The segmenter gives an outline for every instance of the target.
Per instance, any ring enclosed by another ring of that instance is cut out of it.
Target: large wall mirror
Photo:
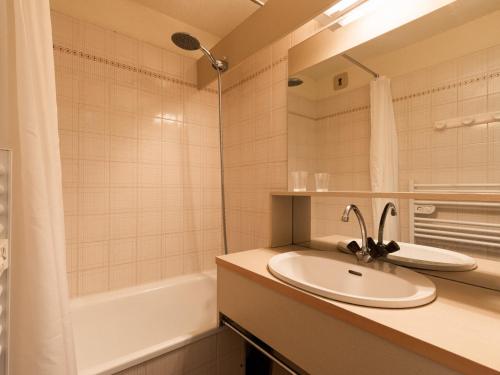
[[[291,72],[288,91],[288,166],[290,191],[400,191],[461,193],[480,192],[500,193],[500,2],[456,0],[439,10],[340,53],[298,72]],[[388,218],[387,236],[397,240],[459,251],[485,262],[485,266],[479,268],[491,286],[500,290],[500,271],[496,262],[500,261],[500,204],[493,202],[462,202],[415,200],[398,200],[398,219]],[[375,235],[381,210],[386,201],[340,198],[312,197],[312,237],[320,241],[333,235],[343,235],[350,238],[359,237],[358,225],[354,218],[348,224],[339,220],[346,203],[357,203],[362,209],[371,235]],[[336,33],[345,25],[333,22],[320,33]],[[350,26],[355,29],[355,18]],[[371,17],[369,11],[363,17]]]

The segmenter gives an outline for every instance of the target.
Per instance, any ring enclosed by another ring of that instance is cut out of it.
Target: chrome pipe
[[[262,1],[258,0],[249,0],[252,2],[262,7],[263,6],[265,5]]]
[[[378,78],[379,76],[379,74],[375,72],[358,61],[350,56],[344,53],[342,56],[358,67],[372,75],[374,78]]]
[[[368,249],[368,244],[367,246],[368,239],[366,225],[362,214],[359,208],[354,204],[350,204],[346,206],[346,207],[341,218],[342,222],[349,222],[349,216],[351,211],[354,211],[358,221],[361,233],[362,241],[362,245],[360,250],[355,253],[357,259],[366,262],[370,262],[374,259],[370,255]]]
[[[224,319],[222,319],[221,322],[222,324],[238,335],[267,357],[277,364],[286,371],[290,374],[295,375],[301,375],[295,371],[286,364],[265,349],[237,328],[232,325],[231,323]]]
[[[391,216],[395,216],[397,215],[397,211],[396,207],[393,202],[388,202],[385,206],[383,210],[379,224],[378,235],[378,240],[377,244],[382,245],[383,245],[383,236],[385,225],[386,218],[389,211],[390,209]]]
[[[228,254],[227,233],[226,223],[225,200],[224,169],[223,158],[223,133],[222,110],[222,94],[221,73],[225,72],[228,68],[228,63],[224,60],[217,60],[208,49],[201,45],[198,39],[187,33],[183,32],[176,32],[170,37],[173,43],[180,48],[190,51],[201,50],[217,73],[218,83],[218,95],[219,139],[220,161],[221,198],[222,214],[223,236],[224,254]]]
[[[221,191],[221,204],[222,216],[223,238],[224,254],[227,255],[228,253],[227,230],[226,214],[225,195],[224,168],[223,134],[222,107],[222,94],[221,73],[221,69],[216,69],[217,73],[218,81],[218,95],[219,127],[219,140],[220,162],[220,169]]]

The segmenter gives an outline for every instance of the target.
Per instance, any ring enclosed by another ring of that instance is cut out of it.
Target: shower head
[[[220,72],[224,72],[228,69],[228,65],[227,61],[220,60],[216,59],[208,49],[201,45],[198,39],[187,33],[181,32],[177,32],[171,35],[172,42],[178,47],[190,51],[201,50],[203,53],[209,60],[211,64],[214,69]]]
[[[295,87],[299,86],[303,84],[303,80],[299,78],[295,77],[290,77],[288,80],[288,87]]]
[[[201,48],[201,44],[200,44],[199,40],[187,33],[179,32],[175,32],[177,33],[172,34],[171,39],[174,44],[180,48],[191,51],[197,50]]]

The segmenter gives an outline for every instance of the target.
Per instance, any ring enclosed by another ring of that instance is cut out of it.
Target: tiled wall
[[[392,78],[392,89],[399,144],[399,160],[400,190],[408,190],[410,180],[421,183],[500,183],[500,141],[499,136],[500,122],[438,131],[433,128],[435,121],[491,111],[500,111],[500,45],[486,50],[481,51],[401,76]],[[370,130],[369,107],[369,87],[365,86],[343,94],[317,101],[315,131],[319,156],[313,171],[331,173],[330,189],[338,190],[369,190],[369,144]],[[344,201],[314,199],[313,204],[313,233],[318,236],[336,233],[351,235],[359,233],[356,226],[346,226],[339,219]],[[449,209],[439,211],[439,217],[448,219],[477,220],[500,223],[499,211]],[[401,240],[408,240],[408,202],[400,201]],[[371,218],[369,202],[359,201],[367,219]],[[302,142],[298,136],[293,142]]]
[[[317,110],[317,104],[315,100],[309,99],[301,96],[293,95],[293,88],[288,90],[288,101],[287,105],[288,109],[288,175],[290,178],[292,171],[308,171],[308,179],[307,186],[314,186],[314,172],[318,172],[317,168],[322,150],[318,147],[321,140],[318,134],[319,127],[316,126]],[[292,179],[288,178],[288,185],[289,190],[293,190]]]
[[[54,47],[67,245],[67,268],[71,297],[129,286],[181,274],[213,268],[215,255],[221,254],[221,237],[217,102],[214,87],[201,91],[196,90],[196,61],[93,25],[53,12]],[[290,46],[301,41],[318,28],[312,21],[280,41],[256,54],[224,76],[225,159],[230,252],[268,245],[270,241],[270,191],[287,189],[287,128],[286,109],[287,51]],[[239,374],[244,372],[244,349],[242,340],[226,330],[205,339],[121,372],[125,375],[156,374]]]
[[[395,101],[395,112],[400,148],[399,170],[400,176],[400,189],[407,190],[411,180],[420,183],[500,183],[500,140],[499,136],[500,122],[442,130],[434,130],[435,121],[500,110],[500,46],[489,48],[406,75],[394,78],[392,84]],[[443,219],[500,223],[500,210],[455,208],[439,208],[435,217]],[[483,246],[464,246],[440,243],[442,246],[472,252],[479,256],[497,258],[498,250]],[[402,238],[406,240],[409,232],[407,205],[402,204],[401,223]]]
[[[53,13],[54,52],[55,56],[67,246],[67,265],[71,294],[75,296],[123,287],[214,267],[214,257],[221,251],[220,188],[216,95],[213,89],[198,91],[195,87],[196,78],[195,59],[188,58],[60,14]]]
[[[253,55],[223,76],[224,142],[224,155],[228,224],[228,239],[230,251],[238,251],[270,245],[270,192],[274,190],[287,190],[287,58],[288,50],[292,45],[300,42],[317,29],[318,25],[315,21],[311,21],[288,36]]]

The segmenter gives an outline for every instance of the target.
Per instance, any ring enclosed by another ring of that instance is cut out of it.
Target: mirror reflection
[[[438,15],[432,14],[290,76],[288,92],[288,166],[290,191],[368,191],[381,192],[402,191],[459,193],[482,192],[500,193],[500,33],[492,32],[500,23],[500,3],[479,1],[472,13],[464,1],[457,1]],[[393,200],[397,216],[391,217],[391,208],[385,220],[384,239],[398,241],[406,254],[418,254],[425,257],[427,248],[410,244],[458,251],[452,260],[446,252],[435,252],[429,255],[446,258],[451,272],[454,262],[458,272],[474,268],[473,262],[462,254],[490,262],[500,260],[500,204],[484,202],[409,200]],[[312,197],[312,241],[315,247],[341,244],[346,252],[350,242],[358,238],[357,246],[362,247],[360,226],[354,212],[350,213],[348,222],[342,215],[347,204],[355,203],[362,212],[368,232],[376,244],[383,244],[378,237],[380,219],[389,200]],[[335,33],[342,25],[331,25],[321,33]]]

